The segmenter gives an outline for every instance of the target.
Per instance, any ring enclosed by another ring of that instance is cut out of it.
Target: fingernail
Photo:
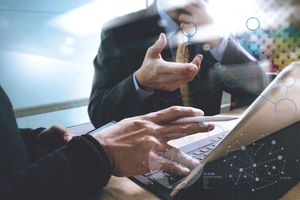
[[[203,59],[203,55],[202,54],[198,54],[197,57],[200,58],[201,61]]]
[[[159,37],[160,41],[162,39],[163,35],[163,33],[161,33]]]
[[[208,130],[210,131],[214,129],[216,127],[212,124],[207,124]]]
[[[182,167],[182,172],[184,176],[185,174],[185,176],[189,174],[190,173],[190,169],[184,167],[183,169]]]
[[[199,113],[200,116],[203,116],[204,115],[204,111],[201,110],[196,108],[192,108],[194,109],[194,112]]]

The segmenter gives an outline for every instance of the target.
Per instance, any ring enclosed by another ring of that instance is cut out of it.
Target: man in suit
[[[93,86],[88,110],[92,123],[97,127],[112,120],[120,120],[124,118],[162,109],[174,105],[182,105],[181,95],[179,89],[181,84],[188,84],[191,101],[191,106],[203,109],[206,115],[212,115],[220,113],[221,97],[224,90],[231,94],[241,102],[245,100],[253,100],[262,90],[266,84],[266,78],[254,58],[250,55],[231,37],[212,38],[202,41],[189,41],[190,57],[191,63],[175,63],[176,45],[176,37],[185,31],[177,31],[183,28],[182,24],[193,24],[199,31],[201,27],[214,23],[207,11],[207,2],[203,0],[194,0],[182,5],[173,5],[170,0],[162,1],[157,0],[147,9],[114,19],[103,27],[101,38],[101,42],[98,53],[94,61],[95,72]]]

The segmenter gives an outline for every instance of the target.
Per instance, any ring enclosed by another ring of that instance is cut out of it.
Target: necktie
[[[183,42],[185,43],[180,44],[177,49],[176,56],[176,62],[181,63],[188,63],[189,61],[189,50],[187,42]],[[184,106],[191,106],[191,102],[189,94],[189,87],[188,83],[187,83],[180,86],[180,90],[182,101]]]

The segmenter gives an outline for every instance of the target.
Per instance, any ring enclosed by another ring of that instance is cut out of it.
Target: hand
[[[199,71],[202,59],[202,55],[197,55],[191,63],[178,63],[168,62],[164,61],[161,55],[162,50],[166,47],[167,41],[165,34],[162,33],[159,38],[154,45],[149,48],[146,54],[144,61],[142,65],[138,71],[136,71],[136,78],[139,83],[144,89],[149,90],[154,90],[173,91],[179,88],[181,85],[192,81]]]
[[[203,115],[202,111],[197,109],[186,107],[171,107],[171,108],[141,116],[125,119],[113,126],[100,131],[96,138],[104,148],[111,162],[113,173],[116,176],[127,176],[140,175],[152,170],[162,170],[169,173],[173,173],[182,176],[187,175],[199,162],[169,145],[166,143],[170,140],[180,138],[192,134],[202,132],[206,132],[213,129],[214,125],[201,125],[198,123],[184,123],[180,124],[170,123],[180,118]]]
[[[191,0],[188,2],[184,2],[184,1],[179,5],[170,6],[165,5],[169,8],[167,12],[178,24],[180,24],[183,31],[187,33],[194,32],[195,26],[196,26],[198,30],[201,30],[201,27],[204,26],[212,25],[214,22],[212,16],[209,14],[208,9],[208,4],[206,0]],[[209,39],[208,38],[204,41],[200,41],[203,43],[208,44],[212,47],[215,47],[219,45],[222,39],[220,36],[218,37],[213,37]],[[197,39],[197,35],[196,35],[192,38]],[[198,31],[200,35],[200,33],[202,32]],[[168,3],[171,4],[173,3]]]
[[[196,26],[201,26],[214,23],[213,22],[213,20],[209,13],[207,8],[208,6],[207,2],[204,0],[191,0],[191,1],[184,3],[182,3],[170,9],[171,8],[167,9],[170,11],[167,11],[170,16],[177,22],[180,24],[182,23],[193,22]]]
[[[68,143],[72,138],[73,137],[71,133],[65,128],[58,125],[55,125],[51,127],[47,129],[46,129],[40,133],[37,137],[38,142],[43,145],[50,147],[50,145],[52,149],[55,149],[59,147]]]

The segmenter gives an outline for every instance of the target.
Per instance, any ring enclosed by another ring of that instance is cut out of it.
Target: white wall
[[[50,1],[40,0],[0,0],[0,83],[10,97],[15,108],[24,108],[37,105],[53,103],[72,100],[89,96],[93,74],[93,68],[92,61],[97,52],[102,24],[110,18],[146,7],[146,0],[127,0],[125,4],[123,0],[111,0],[107,1],[99,0],[94,1],[90,0],[54,0]],[[89,121],[85,107],[71,110],[45,114],[22,118],[18,120],[19,125],[23,127],[31,127],[48,126],[55,123],[61,124],[64,126],[69,126]]]

